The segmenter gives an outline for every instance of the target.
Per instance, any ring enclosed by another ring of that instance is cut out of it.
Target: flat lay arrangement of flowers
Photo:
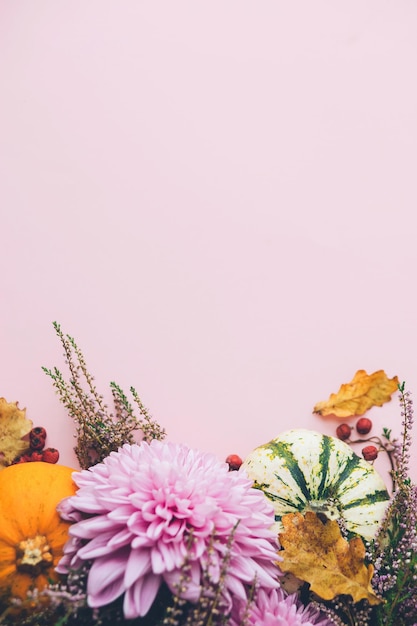
[[[341,419],[333,437],[297,427],[277,434],[276,438],[256,448],[244,460],[232,453],[224,462],[214,455],[171,442],[163,427],[153,419],[133,387],[128,395],[115,383],[110,383],[113,405],[110,409],[97,389],[76,341],[55,322],[53,326],[63,347],[68,378],[57,368],[43,368],[74,424],[78,469],[60,465],[59,453],[42,424],[34,424],[16,403],[0,397],[0,624],[42,626],[130,624],[156,626],[282,626],[286,625],[417,626],[417,485],[408,477],[413,417],[412,399],[404,383],[380,370],[371,374],[359,369],[351,381],[313,408],[317,415],[334,415]],[[366,412],[396,396],[403,423],[398,434],[386,428],[377,436]],[[386,480],[374,469],[373,461],[384,453],[391,466]]]

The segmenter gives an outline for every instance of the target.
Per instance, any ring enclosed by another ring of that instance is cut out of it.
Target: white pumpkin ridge
[[[254,482],[254,486],[263,490],[265,494],[273,503],[275,514],[275,532],[282,532],[281,517],[287,513],[312,511],[324,515],[329,519],[341,519],[349,533],[359,535],[366,539],[370,539],[374,536],[385,513],[389,498],[384,482],[372,465],[357,455],[347,444],[336,438],[306,429],[294,429],[283,433],[277,438],[255,449],[246,459],[241,468]]]

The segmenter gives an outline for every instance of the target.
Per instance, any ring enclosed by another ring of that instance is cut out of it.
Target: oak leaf
[[[323,522],[314,512],[306,512],[305,517],[300,513],[291,513],[283,516],[284,532],[279,534],[279,538],[282,549],[279,553],[283,560],[278,566],[285,572],[289,572],[298,578],[310,584],[310,590],[325,600],[330,600],[339,595],[350,595],[355,603],[365,598],[372,606],[382,602],[374,593],[371,586],[371,581],[374,569],[372,565],[366,566],[364,562],[365,554],[365,547],[361,538],[357,537],[353,538],[349,542],[342,537],[339,526],[336,520]]]
[[[374,406],[381,406],[386,402],[391,401],[391,396],[398,388],[399,381],[397,376],[389,379],[383,369],[368,375],[365,370],[358,370],[350,383],[342,384],[339,390],[336,394],[332,393],[327,401],[320,402],[315,405],[313,412],[323,416],[332,415],[343,418],[362,415],[369,409]]]
[[[21,438],[29,433],[33,425],[32,421],[26,418],[26,409],[22,410],[18,408],[18,403],[9,403],[3,396],[0,400],[0,469],[12,463],[16,456],[28,448],[28,442]]]

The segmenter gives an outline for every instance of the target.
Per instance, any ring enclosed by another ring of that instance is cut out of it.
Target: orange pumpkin
[[[57,581],[59,577],[54,570],[63,553],[63,547],[68,537],[69,522],[62,520],[56,510],[57,505],[62,499],[75,493],[76,487],[72,479],[73,468],[41,462],[30,462],[10,466],[0,471],[0,594],[25,599],[29,590],[34,589],[42,590],[51,581]]]

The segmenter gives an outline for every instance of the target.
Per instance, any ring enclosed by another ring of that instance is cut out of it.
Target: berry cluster
[[[390,461],[392,472],[395,468],[394,458],[397,445],[396,439],[391,439],[391,430],[383,428],[382,438],[375,436],[365,438],[351,439],[353,427],[343,422],[337,427],[336,432],[337,437],[349,444],[365,443],[369,444],[362,448],[362,457],[369,462],[373,462],[378,456],[381,451],[386,452]],[[367,435],[372,429],[373,423],[369,418],[361,417],[357,422],[355,427],[358,434],[362,436]]]
[[[47,434],[45,428],[41,427],[34,427],[29,434],[29,448],[25,453],[17,457],[12,463],[15,464],[30,462],[41,461],[54,464],[59,460],[59,452],[57,449],[49,447],[45,448]]]
[[[355,443],[372,441],[376,441],[376,438],[360,439],[353,442],[350,438],[353,427],[345,423],[338,425],[336,430],[336,434],[338,438],[349,443]],[[366,435],[372,430],[372,423],[370,419],[366,418],[360,418],[356,424],[356,431],[361,435]],[[377,458],[379,451],[375,445],[367,445],[362,450],[362,455],[364,459],[371,462]]]

